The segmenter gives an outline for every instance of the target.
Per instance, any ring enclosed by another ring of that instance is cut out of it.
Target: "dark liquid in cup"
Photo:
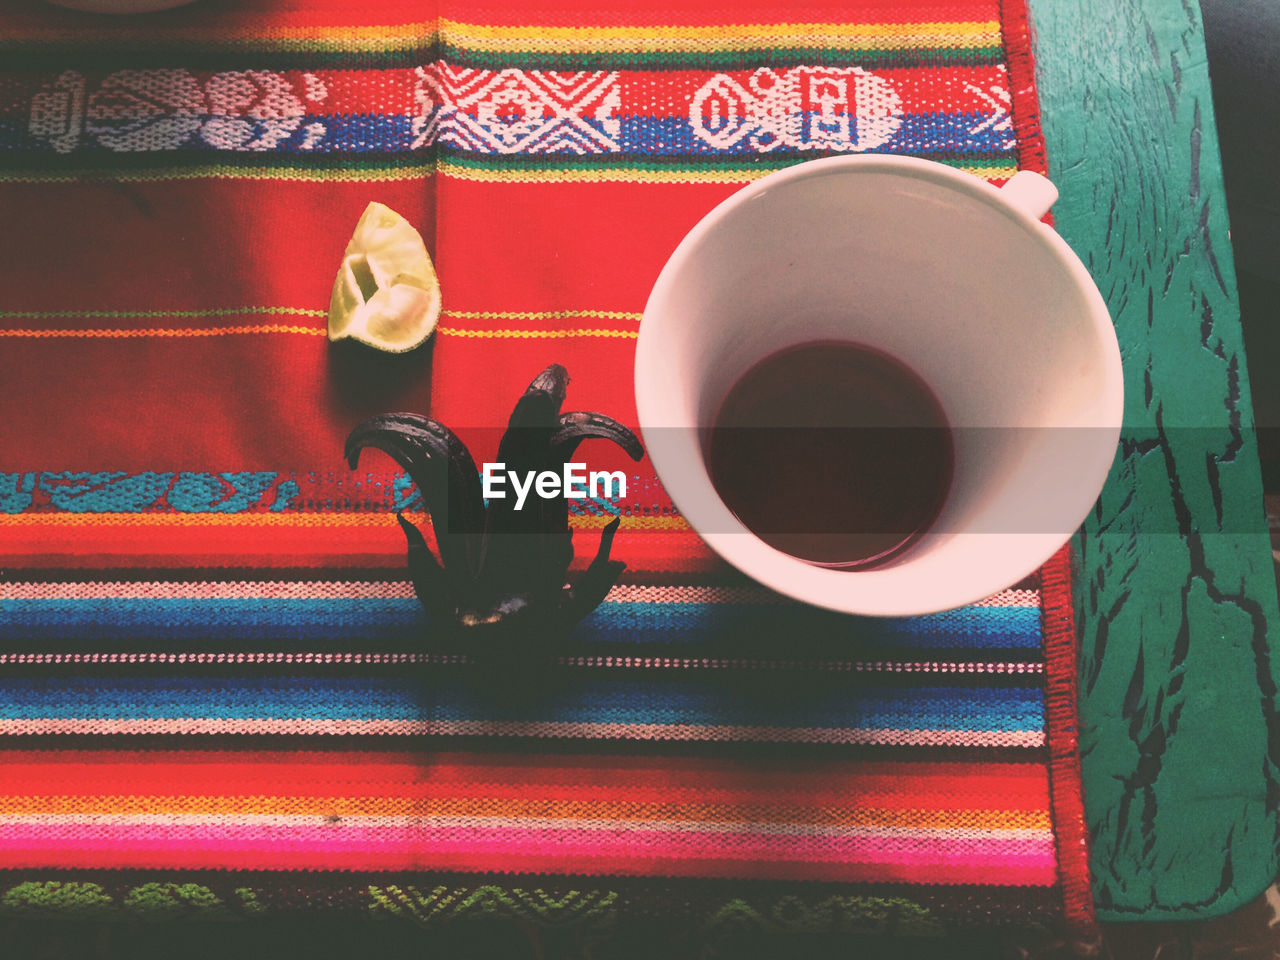
[[[954,457],[952,435],[938,399],[920,377],[898,361],[878,351],[854,344],[822,341],[792,346],[760,361],[732,386],[704,440],[711,478],[722,500],[746,527],[775,548],[810,563],[845,569],[866,569],[896,557],[930,527],[940,511],[951,483]]]

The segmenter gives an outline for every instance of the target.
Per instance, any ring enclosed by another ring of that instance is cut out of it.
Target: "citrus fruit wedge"
[[[441,293],[437,276],[421,235],[407,220],[381,203],[371,202],[365,209],[344,252],[343,261],[334,282],[328,314],[328,340],[352,339],[385,352],[404,353],[419,346],[434,332],[441,310]]]

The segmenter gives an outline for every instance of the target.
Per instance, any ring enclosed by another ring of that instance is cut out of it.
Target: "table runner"
[[[952,0],[622,4],[591,2],[213,4],[120,21],[7,2],[0,5],[0,199],[11,244],[0,267],[0,737],[0,900],[9,911],[255,913],[283,907],[340,908],[437,920],[483,912],[580,923],[648,915],[710,923],[930,933],[977,924],[1038,922],[1085,937],[1092,931],[1074,724],[1074,640],[1066,552],[1029,580],[982,603],[931,617],[862,621],[791,604],[727,570],[686,527],[644,462],[630,471],[627,497],[591,500],[572,518],[580,567],[608,517],[623,516],[613,553],[629,567],[604,605],[525,679],[457,650],[427,652],[392,510],[421,508],[411,483],[375,453],[350,472],[340,458],[345,433],[374,412],[428,409],[486,459],[518,393],[550,361],[570,369],[569,405],[636,421],[629,373],[640,309],[660,266],[688,227],[740,185],[788,163],[867,150],[929,157],[1001,183],[1019,167],[1044,170],[1023,4]],[[419,226],[437,263],[446,307],[432,347],[400,358],[332,347],[323,338],[328,288],[355,219],[376,198]],[[624,465],[615,453],[583,447],[594,469]]]

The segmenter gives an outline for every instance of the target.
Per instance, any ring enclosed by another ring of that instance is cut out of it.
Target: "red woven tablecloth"
[[[145,17],[110,20],[9,0],[0,8],[0,683],[0,897],[7,910],[143,911],[181,900],[216,912],[314,905],[444,918],[479,910],[596,921],[630,913],[771,925],[929,932],[980,922],[1050,922],[1088,936],[1091,921],[1074,729],[1074,650],[1065,552],[1035,578],[981,604],[937,616],[869,622],[798,607],[742,579],[716,560],[674,512],[646,462],[633,467],[626,499],[590,503],[573,519],[582,558],[610,514],[624,516],[613,554],[630,564],[622,582],[523,697],[500,697],[465,653],[423,653],[424,618],[405,578],[403,539],[390,511],[414,506],[414,488],[381,456],[346,469],[342,441],[369,414],[429,410],[488,460],[516,396],[551,361],[570,369],[570,405],[635,421],[630,368],[640,312],[658,270],[687,229],[740,185],[782,166],[826,155],[870,151],[931,157],[1001,184],[1018,168],[1044,169],[1022,0],[847,0],[711,2],[206,3]],[[397,210],[422,230],[443,284],[444,315],[430,347],[397,358],[332,347],[324,337],[329,288],[354,222],[371,199]],[[625,464],[609,451],[589,451],[594,467]]]

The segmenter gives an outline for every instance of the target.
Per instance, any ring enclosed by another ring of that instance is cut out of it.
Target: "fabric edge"
[[[1044,174],[1047,170],[1046,148],[1041,126],[1035,78],[1027,0],[1000,0],[1000,19],[1009,78],[1014,135],[1018,148],[1018,168]]]
[[[1070,570],[1070,545],[1065,546],[1041,570],[1041,585],[1043,643],[1046,662],[1046,722],[1050,759],[1050,801],[1055,832],[1066,932],[1078,942],[1097,943],[1100,935],[1092,896],[1088,836],[1085,819],[1077,718],[1077,652]]]
[[[1050,801],[1055,832],[1066,932],[1079,943],[1097,944],[1101,939],[1093,900],[1089,862],[1089,841],[1084,811],[1082,770],[1079,755],[1077,651],[1068,544],[1063,546],[1041,569],[1041,601],[1042,633],[1046,663],[1046,730],[1050,754]],[[1019,153],[1018,168],[1046,174],[1048,170],[1046,149],[1040,119],[1027,0],[1000,0],[1000,17],[1009,76],[1012,120]],[[1052,225],[1051,212],[1043,219]]]

